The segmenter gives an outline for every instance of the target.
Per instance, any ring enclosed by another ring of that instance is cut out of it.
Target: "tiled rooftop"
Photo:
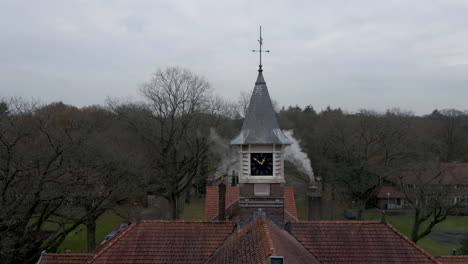
[[[411,241],[388,224],[376,221],[337,221],[293,222],[289,233],[264,216],[260,216],[238,231],[234,222],[152,221],[136,223],[101,248],[95,255],[89,254],[44,254],[43,264],[103,264],[113,263],[117,264],[130,263],[134,264],[153,263],[266,263],[269,256],[283,256],[286,263],[440,263],[444,264],[467,263],[467,256],[448,256],[433,258]]]
[[[434,258],[430,256],[420,248],[388,224],[375,221],[320,221],[316,222],[296,222],[292,224],[292,234],[300,242],[311,252],[316,256],[321,263],[437,263]]]
[[[219,197],[218,186],[206,186],[206,192],[205,205],[204,210],[205,220],[210,220],[218,215],[219,207]],[[226,186],[226,208],[239,199],[239,187]]]
[[[436,257],[436,260],[440,262],[442,264],[467,264],[468,262],[468,255],[463,255],[465,256],[442,256]]]
[[[269,256],[283,256],[286,263],[290,264],[299,263],[319,263],[311,253],[307,250],[295,239],[290,234],[276,226],[272,221],[265,217],[261,216],[253,221],[240,231],[231,235],[207,262],[213,264],[235,263],[254,264],[267,264]]]
[[[284,189],[284,208],[286,211],[297,219],[298,219],[298,215],[297,210],[296,203],[294,195],[294,188],[291,186],[285,186]]]
[[[138,264],[147,263],[203,263],[223,242],[234,230],[235,223],[231,222],[206,222],[184,221],[145,221],[132,225],[114,240],[110,242],[95,255],[89,263],[95,264],[126,263]]]

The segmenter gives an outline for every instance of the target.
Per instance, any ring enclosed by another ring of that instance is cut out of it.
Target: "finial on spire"
[[[259,43],[259,50],[252,50],[252,52],[259,52],[259,72],[262,72],[262,52],[267,52],[267,53],[271,52],[268,50],[264,50],[262,51],[263,42],[262,33],[262,28],[260,25],[260,37],[258,41]]]

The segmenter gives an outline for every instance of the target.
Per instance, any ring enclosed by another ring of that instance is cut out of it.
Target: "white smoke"
[[[215,130],[211,127],[210,132],[208,139],[211,144],[213,150],[221,160],[221,163],[218,168],[214,174],[213,180],[215,181],[224,176],[229,175],[233,170],[237,172],[239,165],[239,157],[231,148],[229,142],[221,137]]]
[[[292,130],[285,130],[284,133],[293,143],[285,148],[284,156],[285,160],[289,161],[301,172],[305,174],[309,177],[309,184],[315,183],[314,177],[313,168],[312,170],[311,162],[306,153],[302,151],[298,139],[294,138]]]

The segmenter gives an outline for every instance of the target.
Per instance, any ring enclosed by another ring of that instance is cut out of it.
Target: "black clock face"
[[[273,157],[272,153],[251,153],[251,175],[258,176],[272,176],[273,174]]]

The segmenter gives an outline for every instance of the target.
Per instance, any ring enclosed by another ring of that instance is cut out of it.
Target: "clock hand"
[[[261,165],[263,165],[265,163],[266,159],[267,158],[263,158]]]
[[[263,165],[258,159],[254,158],[252,159],[254,160],[261,165]]]

